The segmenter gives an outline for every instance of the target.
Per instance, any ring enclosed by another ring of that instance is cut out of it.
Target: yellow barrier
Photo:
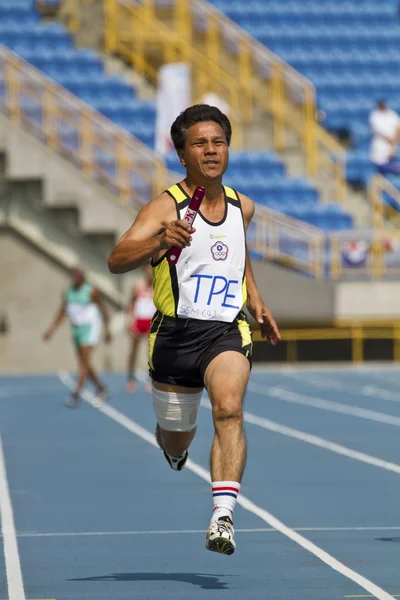
[[[257,204],[255,216],[248,230],[247,239],[248,248],[265,261],[272,261],[281,263],[303,273],[319,279],[323,277],[323,252],[325,237],[323,230],[291,218],[272,210],[266,209]]]
[[[153,0],[104,0],[105,12],[105,47],[109,53],[118,53],[133,64],[138,72],[155,82],[160,64],[178,61],[188,62],[192,67],[193,101],[199,101],[205,93],[211,91],[221,96],[232,108],[231,117],[234,128],[233,147],[241,150],[246,126],[252,121],[255,107],[260,108],[273,116],[275,148],[279,151],[287,144],[289,134],[295,134],[302,144],[307,160],[307,173],[313,178],[326,172],[335,178],[337,199],[343,199],[346,192],[344,172],[344,152],[340,144],[315,122],[315,90],[313,84],[285,63],[212,6],[203,0],[173,0],[164,7]]]
[[[72,162],[84,172],[86,176],[106,187],[119,198],[123,204],[139,207],[145,203],[154,195],[160,193],[170,182],[170,176],[161,160],[144,145],[51,80],[23,61],[0,44],[0,82],[3,87],[3,92],[0,96],[0,109],[15,125],[20,125],[65,158]]]
[[[298,343],[302,341],[318,341],[351,340],[351,354],[353,362],[363,362],[364,358],[364,342],[367,340],[379,340],[384,339],[393,341],[393,359],[400,363],[400,322],[395,321],[390,323],[380,322],[354,322],[350,325],[344,325],[335,327],[327,328],[291,329],[281,330],[282,341],[287,342],[286,353],[286,357],[287,361],[293,362],[297,361],[298,355]],[[262,340],[259,330],[253,331],[253,340],[258,342]]]
[[[261,260],[281,263],[313,278],[347,281],[358,280],[365,281],[392,280],[400,278],[400,230],[393,229],[351,230],[327,233],[323,230],[257,205],[254,222],[249,227],[247,241],[249,249]]]
[[[397,227],[400,225],[400,211],[386,203],[383,196],[385,194],[400,207],[400,191],[383,176],[378,174],[371,178],[368,189],[368,194],[371,206],[373,210],[374,226],[383,228],[387,218],[391,223]]]

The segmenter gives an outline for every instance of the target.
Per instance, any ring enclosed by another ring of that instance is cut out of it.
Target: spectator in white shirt
[[[397,150],[397,146],[400,139],[400,118],[398,114],[387,106],[387,102],[382,100],[377,103],[377,107],[371,112],[369,120],[373,136],[372,140],[370,158],[372,163],[376,166],[378,171],[383,174],[400,174],[400,161],[396,158]]]

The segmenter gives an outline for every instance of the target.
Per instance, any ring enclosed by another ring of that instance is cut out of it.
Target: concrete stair
[[[43,251],[47,252],[67,267],[76,264],[84,264],[102,291],[114,302],[122,304],[137,274],[116,277],[108,273],[106,259],[115,242],[130,226],[135,216],[135,212],[121,205],[117,198],[99,185],[86,178],[78,169],[48,149],[29,134],[0,115],[0,151],[4,157],[2,163],[4,185],[8,188],[7,200],[8,206],[6,213],[8,224],[40,245]]]

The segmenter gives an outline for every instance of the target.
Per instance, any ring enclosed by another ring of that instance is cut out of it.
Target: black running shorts
[[[168,317],[157,311],[152,321],[149,338],[149,365],[151,378],[157,382],[195,388],[204,386],[204,374],[211,361],[218,355],[226,351],[236,351],[244,355],[249,361],[251,367],[252,340],[250,327],[244,312],[240,312],[232,323]]]

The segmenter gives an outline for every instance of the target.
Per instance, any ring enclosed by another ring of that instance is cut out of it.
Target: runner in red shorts
[[[132,291],[132,297],[128,308],[129,320],[128,330],[132,337],[128,365],[128,374],[127,391],[130,393],[136,393],[136,383],[135,372],[139,347],[142,340],[147,338],[149,333],[152,318],[156,310],[153,301],[152,270],[150,263],[145,265],[144,272],[144,277],[135,284]],[[151,389],[150,383],[148,388]]]

